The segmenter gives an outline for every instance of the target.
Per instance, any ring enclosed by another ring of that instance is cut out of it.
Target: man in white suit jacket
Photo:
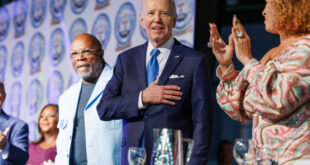
[[[96,106],[99,101],[103,91],[107,83],[110,79],[112,75],[112,68],[103,61],[103,51],[100,42],[92,35],[84,33],[77,36],[72,43],[71,50],[71,58],[73,67],[76,72],[81,78],[79,82],[73,85],[60,96],[59,103],[59,124],[58,122],[59,133],[56,146],[57,148],[56,164],[63,165],[81,164],[98,165],[120,165],[121,157],[122,120],[102,121],[100,120],[96,110]]]

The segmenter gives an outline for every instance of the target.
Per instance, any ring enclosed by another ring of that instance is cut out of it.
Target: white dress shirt
[[[168,41],[158,48],[160,50],[160,54],[158,56],[157,54],[158,68],[158,76],[160,76],[164,68],[169,56],[174,43],[174,39],[172,36]],[[149,42],[148,41],[148,45],[146,53],[146,68],[148,63],[148,62],[151,57],[151,51],[154,49],[153,45]],[[143,105],[142,100],[142,91],[140,91],[138,103],[138,109],[144,109],[147,107]]]

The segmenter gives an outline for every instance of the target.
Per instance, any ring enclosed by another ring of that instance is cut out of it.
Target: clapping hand
[[[232,59],[234,51],[234,44],[232,35],[229,36],[229,41],[228,46],[221,37],[218,32],[217,26],[215,24],[211,23],[209,24],[210,28],[210,37],[209,42],[211,42],[213,54],[214,54],[223,72],[232,64]]]
[[[233,24],[232,33],[235,49],[236,56],[239,61],[244,65],[246,65],[248,61],[252,59],[251,47],[251,43],[250,38],[247,33],[245,29],[239,20],[235,15],[233,19]]]

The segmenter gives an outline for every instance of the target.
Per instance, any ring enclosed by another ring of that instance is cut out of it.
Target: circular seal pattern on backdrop
[[[43,96],[43,89],[42,85],[38,79],[33,79],[30,84],[28,88],[26,101],[27,103],[28,110],[28,114],[31,116],[35,114],[41,105],[42,104]]]
[[[95,10],[98,10],[103,8],[109,5],[109,0],[96,0]]]
[[[29,47],[28,59],[30,66],[31,70],[31,74],[33,74],[39,72],[41,63],[44,57],[45,51],[45,40],[43,36],[39,31],[32,36]]]
[[[24,63],[25,52],[25,48],[23,42],[20,41],[16,43],[13,50],[11,58],[11,72],[14,77],[17,77],[21,75]]]
[[[40,27],[40,26],[43,22],[44,21],[46,16],[47,0],[32,0],[31,7],[31,23],[34,28],[36,28]]]
[[[87,33],[87,26],[85,20],[81,18],[77,18],[72,24],[70,27],[69,33],[70,37],[70,41],[72,42],[76,36],[82,33]]]
[[[47,99],[49,104],[58,104],[58,102],[59,96],[63,93],[64,89],[64,82],[63,77],[59,71],[55,70],[49,78],[47,86]]]
[[[15,34],[15,38],[17,38],[23,35],[24,34],[26,21],[27,15],[27,10],[28,6],[26,0],[18,0],[14,2],[14,15],[13,19]]]
[[[117,46],[116,50],[122,50],[130,46],[131,44],[131,38],[134,32],[136,23],[136,12],[132,3],[128,2],[125,2],[118,10],[115,22],[115,35],[117,42]]]
[[[0,7],[0,42],[4,40],[5,38],[6,40],[7,34],[8,36],[10,21],[10,17],[8,9],[5,7]]]
[[[20,111],[22,100],[22,93],[23,95],[22,89],[22,85],[19,81],[15,81],[11,86],[9,94],[9,103],[10,115],[14,116],[18,118],[20,117]]]
[[[87,6],[88,0],[69,0],[71,1],[70,5],[71,3],[71,8],[73,12],[73,13],[78,14],[82,13],[86,8]]]
[[[108,15],[107,15],[103,13],[99,15],[98,15],[92,27],[92,31],[91,33],[101,42],[102,48],[103,49],[105,49],[109,41],[111,33],[111,24]]]
[[[1,45],[0,48],[0,82],[3,82],[4,81],[4,77],[6,69],[7,59],[7,48],[3,45]]]
[[[64,33],[62,29],[60,28],[58,28],[54,30],[51,35],[49,45],[49,57],[50,61],[53,66],[57,66],[62,60],[65,54],[66,47],[65,46],[65,42]]]
[[[64,17],[63,18],[64,9],[66,5],[67,0],[51,0],[50,5],[50,10],[52,18],[52,20],[51,24],[57,24],[61,21],[63,21]]]
[[[29,141],[34,141],[38,139],[38,133],[37,128],[38,130],[38,123],[34,120],[32,120],[28,122],[29,130]],[[35,119],[35,116],[31,116],[33,117],[29,117],[33,119],[34,117]]]
[[[193,17],[193,13],[192,7],[193,9],[193,3],[195,3],[191,0],[177,0],[175,1],[177,13],[177,19],[175,27],[173,29],[173,33],[177,35],[181,35],[181,34],[185,33],[191,29],[192,25],[191,20],[192,22]]]
[[[68,88],[72,85],[76,83],[80,80],[80,78],[74,71],[72,74],[71,72],[69,79],[67,88]]]

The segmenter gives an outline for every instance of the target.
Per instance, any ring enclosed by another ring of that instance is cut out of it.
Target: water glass
[[[129,165],[144,165],[146,160],[146,150],[144,148],[134,147],[130,147],[128,151],[128,159]]]

